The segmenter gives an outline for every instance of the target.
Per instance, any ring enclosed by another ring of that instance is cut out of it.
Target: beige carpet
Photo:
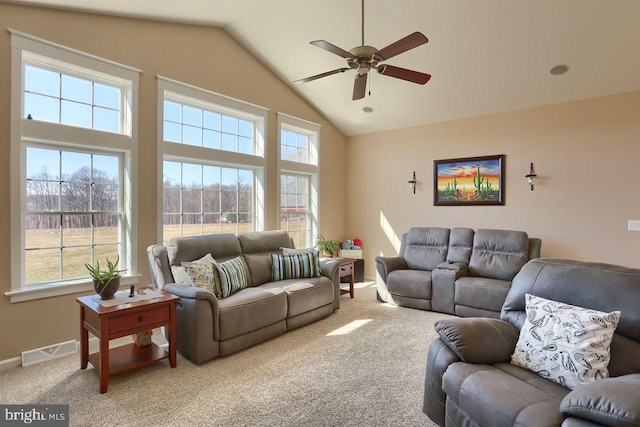
[[[79,354],[0,373],[0,404],[70,404],[70,425],[75,426],[109,425],[132,426],[429,426],[431,421],[421,412],[425,366],[428,344],[435,336],[433,323],[447,315],[391,306],[375,301],[375,285],[369,283],[360,284],[354,299],[342,295],[340,310],[327,318],[236,354],[197,365],[179,356],[177,368],[171,369],[166,361],[112,378],[107,394],[99,395],[98,376],[91,366],[86,370],[79,370]],[[154,340],[162,339],[156,332]]]

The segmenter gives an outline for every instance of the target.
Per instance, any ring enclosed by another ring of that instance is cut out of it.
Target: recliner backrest
[[[448,248],[447,261],[459,263],[469,264],[473,246],[474,230],[469,228],[462,228],[460,227],[451,229]]]
[[[615,332],[611,347],[611,360],[608,367],[610,376],[616,376],[640,372],[640,270],[608,264],[549,258],[538,258],[530,261],[525,265],[512,281],[512,286],[503,305],[500,318],[520,329],[524,323],[526,317],[525,306],[525,294],[527,293],[551,300],[604,312],[621,311],[620,320]]]
[[[527,233],[521,231],[503,230],[477,229],[474,236],[473,248],[469,264],[469,275],[474,276],[505,280],[512,280],[529,258],[529,239]]]
[[[241,233],[237,236],[243,255],[251,277],[251,286],[258,286],[267,282],[271,281],[272,267],[272,263],[271,254],[277,253],[281,254],[284,247],[289,248],[293,247],[292,240],[286,231],[280,230]]]
[[[406,234],[399,255],[404,258],[408,268],[411,269],[431,271],[435,269],[437,265],[446,260],[448,249],[450,231],[448,228],[426,227],[412,227]]]

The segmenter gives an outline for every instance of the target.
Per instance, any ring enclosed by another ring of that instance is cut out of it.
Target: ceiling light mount
[[[555,76],[565,74],[568,70],[569,69],[568,65],[561,64],[555,66],[550,69],[550,74],[554,75]]]

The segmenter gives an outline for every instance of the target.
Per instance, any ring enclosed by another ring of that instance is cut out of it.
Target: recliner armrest
[[[386,282],[388,274],[395,270],[399,270],[406,269],[407,267],[405,259],[402,257],[383,257],[377,256],[375,260],[377,264],[377,269],[381,276],[384,281]]]
[[[443,270],[454,271],[464,273],[459,276],[457,275],[459,277],[463,277],[467,275],[466,273],[468,269],[468,268],[467,264],[458,262],[443,262],[439,264],[438,264],[436,268],[437,269]]]
[[[630,374],[624,376],[602,379],[577,387],[564,397],[560,405],[560,411],[567,415],[606,425],[627,426],[640,426],[640,407],[638,403],[640,399],[640,374]]]
[[[485,318],[459,318],[438,321],[433,326],[443,341],[463,362],[477,364],[492,364],[504,362],[509,362],[519,336],[519,330],[512,325],[499,319]]]
[[[176,284],[166,284],[163,290],[167,292],[171,293],[181,298],[196,299],[202,299],[209,300],[213,306],[218,307],[218,302],[216,297],[211,291],[195,286],[184,285]]]

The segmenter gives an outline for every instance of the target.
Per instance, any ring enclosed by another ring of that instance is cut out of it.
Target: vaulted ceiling
[[[348,135],[354,135],[494,113],[636,90],[640,90],[640,0],[366,0],[364,14],[364,43],[380,49],[415,31],[420,31],[430,39],[428,43],[390,59],[386,63],[431,74],[431,80],[423,86],[371,72],[367,97],[357,101],[351,100],[356,72],[351,70],[300,85],[292,85],[295,80],[346,66],[343,58],[309,44],[313,40],[325,40],[345,50],[361,45],[361,0],[10,0],[17,3],[159,20],[194,23],[222,27]],[[568,73],[553,76],[549,69],[560,64],[568,65]],[[362,111],[368,106],[373,112]]]

